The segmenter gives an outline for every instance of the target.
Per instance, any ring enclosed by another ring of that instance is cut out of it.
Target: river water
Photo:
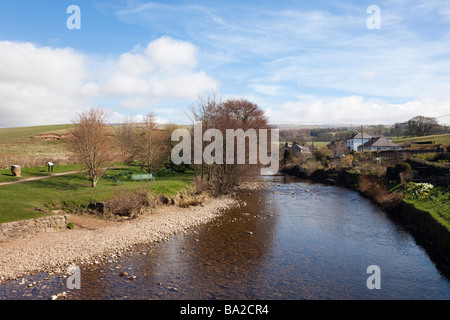
[[[49,299],[52,294],[65,291],[72,300],[146,299],[175,300],[247,300],[251,299],[284,300],[323,299],[450,299],[450,279],[415,240],[408,230],[355,191],[299,180],[286,176],[266,177],[272,184],[267,190],[253,192],[240,198],[244,204],[241,208],[229,210],[210,223],[192,230],[185,235],[175,236],[167,242],[137,246],[133,251],[115,260],[111,258],[106,263],[81,267],[81,290],[67,290],[66,279],[39,274],[27,278],[26,283],[36,283],[31,287],[20,285],[18,280],[0,286],[0,299]],[[380,289],[368,289],[367,280],[373,275],[367,272],[367,267],[378,265]],[[136,276],[135,281],[119,275],[125,271],[130,276]]]

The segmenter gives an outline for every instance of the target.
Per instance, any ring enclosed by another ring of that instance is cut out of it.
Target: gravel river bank
[[[182,208],[175,206],[164,206],[158,207],[136,219],[123,222],[108,222],[98,219],[76,216],[70,216],[69,221],[75,221],[75,228],[71,230],[67,229],[37,235],[33,237],[0,244],[0,283],[9,280],[20,278],[35,273],[61,274],[67,272],[69,266],[73,264],[83,265],[99,263],[106,258],[119,256],[133,246],[138,244],[165,241],[175,234],[185,233],[188,229],[205,223],[217,217],[221,211],[240,205],[231,195],[217,198],[210,198],[198,207]]]

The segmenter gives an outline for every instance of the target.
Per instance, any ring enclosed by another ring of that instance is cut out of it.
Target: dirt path
[[[0,186],[16,184],[20,183],[24,183],[26,182],[40,180],[55,177],[67,175],[82,172],[80,171],[70,171],[72,172],[58,173],[53,174],[46,176],[41,176],[28,178],[16,181],[15,181],[0,183]]]

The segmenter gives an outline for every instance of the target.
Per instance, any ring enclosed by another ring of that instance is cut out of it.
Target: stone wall
[[[8,242],[17,239],[25,238],[33,236],[40,233],[53,231],[59,228],[65,228],[68,222],[68,215],[59,215],[57,216],[50,216],[37,219],[28,220],[6,223],[0,224],[0,243]]]

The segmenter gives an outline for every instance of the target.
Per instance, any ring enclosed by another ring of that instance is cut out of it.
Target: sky
[[[0,1],[0,127],[28,126],[70,123],[79,112],[94,107],[101,107],[108,111],[110,123],[120,123],[127,119],[138,121],[152,111],[161,123],[190,124],[189,107],[201,98],[217,91],[225,98],[242,98],[257,104],[273,124],[326,125],[387,125],[405,121],[417,115],[437,117],[441,124],[450,124],[450,2],[437,0],[419,1],[406,0],[268,1],[229,0],[225,1],[66,0]],[[80,12],[70,10],[74,4]]]

